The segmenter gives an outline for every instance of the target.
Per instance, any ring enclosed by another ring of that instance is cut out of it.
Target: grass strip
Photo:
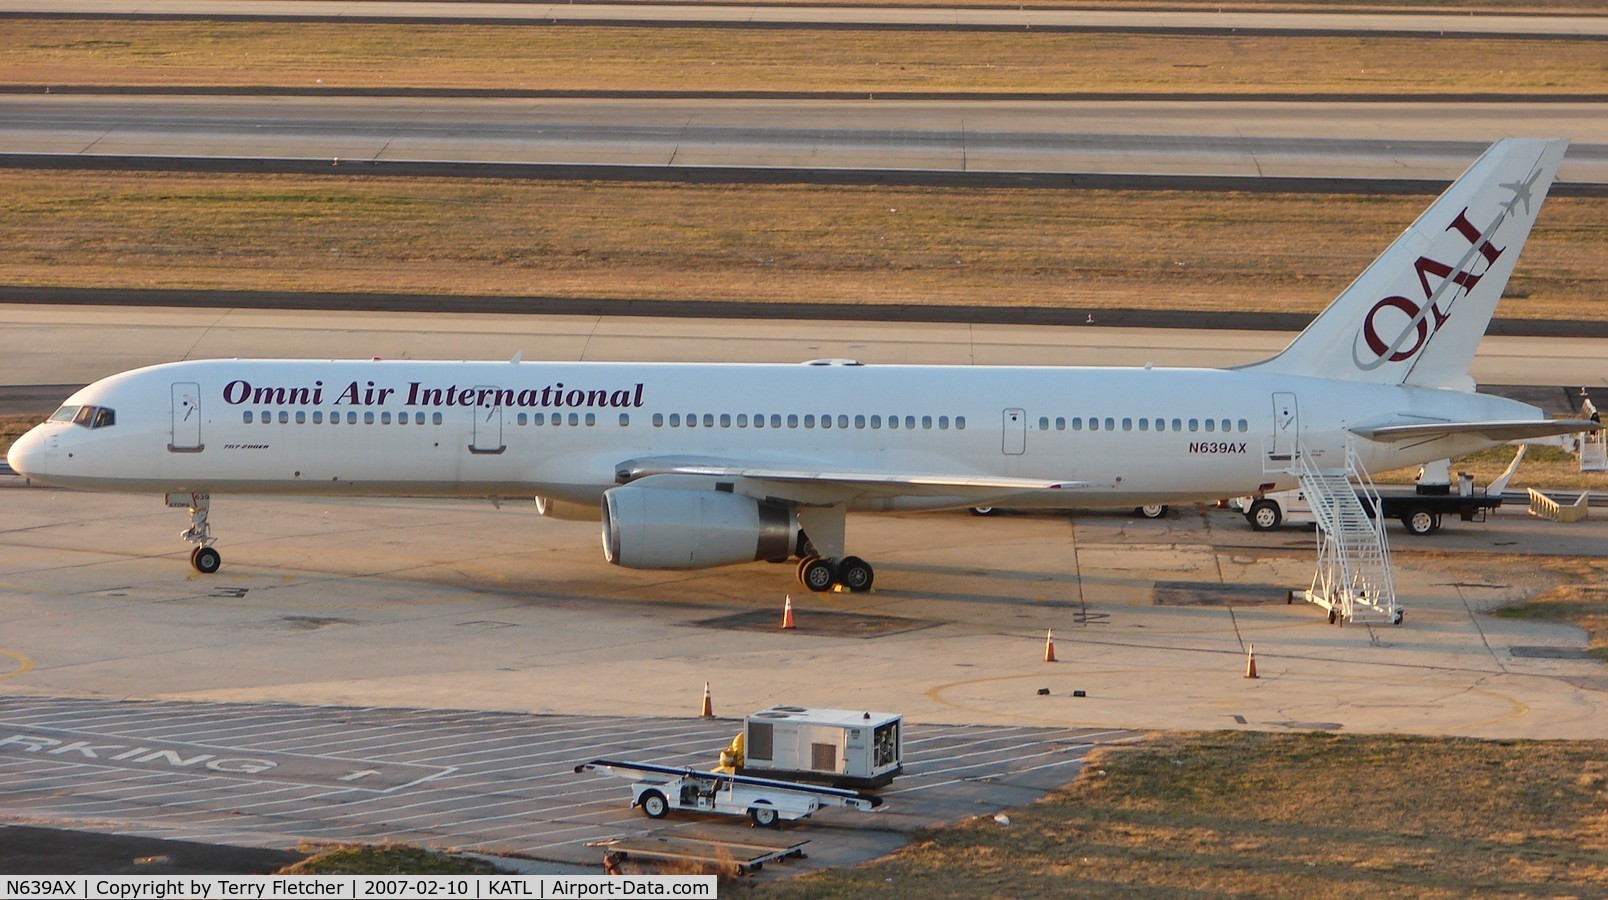
[[[861,303],[998,303],[1069,307],[1318,312],[1422,210],[1421,197],[782,185],[710,185],[277,175],[0,171],[0,240],[6,248],[4,279],[14,285],[242,290],[411,292],[531,296]],[[1505,317],[1608,320],[1608,199],[1552,198],[1545,207],[1499,313]]]
[[[0,46],[0,83],[27,85],[149,85],[659,91],[892,91],[1257,93],[1274,86],[1282,93],[1539,93],[1590,94],[1608,90],[1601,42],[1413,38],[914,32],[320,23],[7,20]]]
[[[779,883],[727,887],[730,895],[774,898],[1143,896],[1418,897],[1599,895],[1608,889],[1608,742],[1487,741],[1393,736],[1221,732],[1161,735],[1134,747],[1097,750],[1073,786],[1025,808],[1010,810],[1008,827],[987,816],[919,835],[910,846],[880,861]]]

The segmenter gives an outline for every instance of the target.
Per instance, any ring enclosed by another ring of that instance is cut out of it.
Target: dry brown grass
[[[0,415],[0,458],[3,458],[5,453],[15,441],[24,433],[42,420],[44,414],[39,415]]]
[[[1098,751],[1074,786],[1030,806],[1009,811],[1009,828],[984,817],[921,835],[909,847],[874,863],[731,893],[767,897],[1032,897],[1105,895],[1334,897],[1601,896],[1608,888],[1608,745],[1603,742],[1534,742],[1349,735],[1224,733],[1162,735],[1135,747]]]
[[[0,240],[7,249],[4,280],[12,284],[113,287],[432,292],[472,294],[781,301],[1000,303],[1070,307],[1318,311],[1422,210],[1423,197],[1322,196],[1224,193],[535,182],[455,179],[0,171]],[[1604,320],[1608,314],[1608,200],[1554,197],[1544,210],[1500,312],[1504,316]]]
[[[497,88],[559,90],[664,90],[1088,92],[1175,92],[1418,93],[1425,92],[1584,93],[1608,90],[1600,42],[1325,37],[858,31],[305,23],[10,20],[0,45],[0,83],[39,85],[147,85]]]

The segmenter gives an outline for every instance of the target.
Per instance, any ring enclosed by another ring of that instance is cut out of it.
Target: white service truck
[[[774,827],[780,822],[808,817],[821,808],[835,806],[867,811],[881,805],[880,798],[865,796],[851,790],[691,769],[604,759],[597,759],[574,767],[576,772],[589,771],[632,780],[632,804],[650,818],[663,818],[671,809],[748,817],[758,827]]]

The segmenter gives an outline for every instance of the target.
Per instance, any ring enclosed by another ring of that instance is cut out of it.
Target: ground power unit
[[[742,774],[809,781],[845,787],[874,788],[884,787],[902,772],[903,748],[903,717],[897,714],[846,710],[777,706],[751,714],[744,719]]]

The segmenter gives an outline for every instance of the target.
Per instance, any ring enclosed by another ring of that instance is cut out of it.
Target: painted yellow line
[[[17,667],[10,671],[0,673],[0,678],[13,677],[25,674],[34,668],[34,661],[25,655],[12,651],[0,648],[0,656],[8,657],[16,661]]]

